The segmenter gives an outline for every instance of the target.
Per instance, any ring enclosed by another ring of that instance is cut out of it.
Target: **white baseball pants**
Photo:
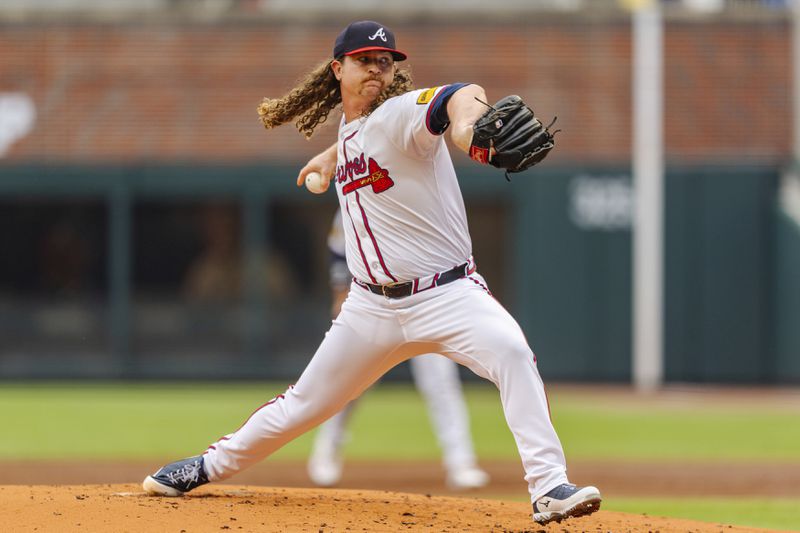
[[[426,354],[414,357],[409,361],[411,374],[415,384],[425,401],[434,432],[442,452],[444,466],[447,471],[456,471],[462,468],[477,467],[477,461],[470,432],[468,412],[464,400],[457,364],[448,358],[437,354]],[[340,411],[320,426],[314,444],[314,449],[341,449],[347,437],[347,425],[358,400],[353,400]]]
[[[295,385],[254,412],[240,428],[211,445],[205,455],[205,466],[210,481],[226,479],[275,452],[282,446],[335,414],[395,365],[413,356],[439,352],[492,382],[498,387],[505,416],[518,448],[533,501],[567,480],[564,453],[550,419],[545,391],[533,355],[519,326],[511,316],[489,293],[481,276],[476,273],[443,286],[433,288],[401,299],[389,299],[353,285],[339,315]]]

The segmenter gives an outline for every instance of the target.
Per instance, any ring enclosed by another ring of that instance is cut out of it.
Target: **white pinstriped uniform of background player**
[[[268,129],[296,119],[299,130],[312,133],[321,116],[341,105],[342,113],[337,143],[310,160],[297,177],[300,186],[310,172],[318,172],[335,186],[343,216],[348,267],[354,278],[347,299],[309,364],[292,388],[257,409],[239,429],[214,442],[202,455],[170,463],[145,479],[142,487],[150,494],[179,496],[209,481],[225,480],[275,452],[285,444],[333,416],[395,365],[419,354],[440,353],[497,385],[505,416],[520,453],[533,507],[533,519],[540,523],[589,514],[599,509],[601,497],[596,487],[577,487],[568,482],[564,452],[550,419],[547,399],[534,354],[514,318],[493,298],[475,266],[463,199],[443,135],[448,130],[455,146],[486,161],[492,151],[473,144],[474,125],[486,111],[484,89],[474,84],[452,84],[411,91],[410,76],[396,65],[407,57],[396,48],[393,32],[378,22],[360,21],[351,24],[336,37],[332,56],[308,75],[305,82],[280,99],[265,99],[260,108],[262,121]]]
[[[437,354],[425,354],[409,359],[411,374],[417,388],[425,399],[433,428],[443,455],[443,462],[446,473],[446,485],[455,490],[477,489],[489,483],[489,475],[478,467],[470,433],[468,412],[464,400],[456,363],[445,357]],[[347,425],[358,401],[354,400],[319,427],[308,464],[308,475],[314,483],[321,486],[334,486],[340,481],[343,469],[343,448],[347,439]],[[339,314],[341,305],[349,290],[353,277],[347,267],[345,255],[345,239],[342,223],[341,210],[337,210],[329,232],[327,243],[330,254],[330,281],[333,301],[332,312],[334,317]]]

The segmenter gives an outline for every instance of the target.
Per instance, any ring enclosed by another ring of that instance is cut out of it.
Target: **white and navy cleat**
[[[171,463],[158,470],[155,474],[146,477],[142,485],[143,489],[150,495],[177,497],[200,486],[209,482],[207,475],[204,469],[204,461],[202,456],[196,456]]]
[[[559,522],[565,519],[588,515],[599,510],[602,498],[598,489],[592,486],[578,487],[572,484],[565,483],[556,487],[533,503],[533,519],[540,524],[546,524],[553,521]]]

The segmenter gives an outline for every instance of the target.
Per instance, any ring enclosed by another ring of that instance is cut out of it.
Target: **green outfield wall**
[[[332,194],[315,196],[295,187],[296,165],[257,164],[242,166],[182,165],[108,167],[11,165],[0,168],[0,243],[5,258],[0,266],[0,377],[7,379],[47,377],[200,378],[204,377],[294,379],[313,353],[329,323],[325,238],[337,202]],[[628,168],[541,168],[507,182],[497,170],[469,165],[459,169],[478,265],[496,296],[517,317],[536,353],[545,379],[571,381],[629,381],[631,373],[631,232],[632,188]],[[776,215],[777,169],[770,167],[670,168],[666,177],[665,326],[666,377],[670,381],[756,383],[797,382],[800,377],[798,358],[796,265],[800,247],[796,232]],[[401,369],[391,376],[406,377]]]

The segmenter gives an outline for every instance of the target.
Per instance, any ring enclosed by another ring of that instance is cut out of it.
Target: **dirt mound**
[[[601,511],[591,516],[542,527],[532,522],[528,503],[358,490],[275,488],[223,485],[204,487],[183,498],[147,497],[138,485],[120,485],[85,485],[51,486],[36,485],[0,486],[0,523],[5,531],[111,532],[144,531],[185,533],[233,531],[294,532],[396,532],[401,531],[456,532],[607,531],[716,532],[766,531],[698,522]]]
[[[692,461],[574,461],[570,462],[569,478],[578,485],[596,485],[607,498],[622,496],[731,497],[773,497],[800,498],[800,462],[719,462],[715,463]],[[60,484],[67,485],[113,483],[121,484],[139,480],[156,469],[162,459],[147,461],[81,460],[59,461],[0,461],[0,485],[25,484],[47,485]],[[438,461],[386,461],[346,461],[343,480],[338,488],[403,492],[452,496],[457,494],[446,488],[444,470]],[[236,485],[274,486],[299,488],[312,488],[304,461],[268,461],[253,466],[229,480]],[[505,499],[511,494],[523,498],[527,493],[527,484],[523,478],[524,472],[519,461],[486,461],[480,464],[491,476],[491,483],[485,488],[470,492],[470,496]]]

